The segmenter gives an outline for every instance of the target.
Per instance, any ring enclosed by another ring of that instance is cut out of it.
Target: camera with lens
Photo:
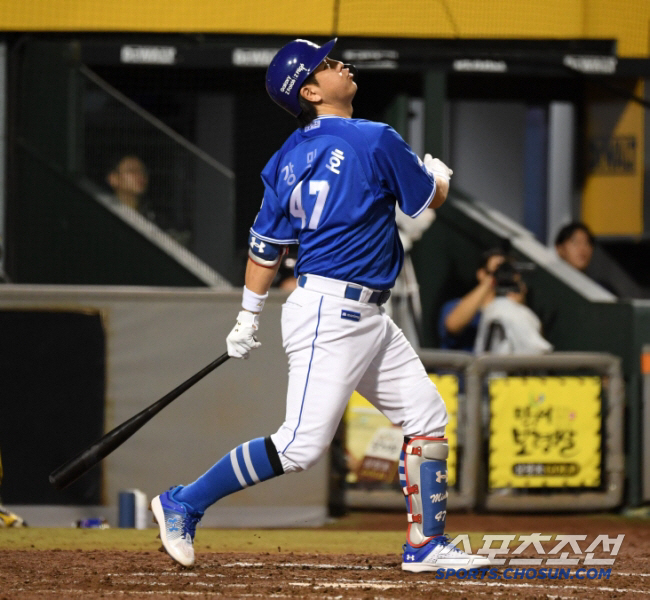
[[[495,270],[493,274],[495,281],[495,291],[497,296],[504,296],[512,292],[518,293],[522,291],[522,280],[520,272],[517,269],[512,263],[506,261],[499,265]]]

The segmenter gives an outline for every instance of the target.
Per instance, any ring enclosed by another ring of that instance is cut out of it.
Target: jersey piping
[[[250,233],[255,236],[266,242],[278,244],[299,244],[299,239],[295,238],[281,240],[258,234],[251,226]]]
[[[423,211],[427,209],[432,201],[435,195],[437,186],[435,182],[435,177],[434,180],[434,185],[431,194],[424,205],[414,214],[412,215],[408,215],[414,218],[415,218],[420,215]]]

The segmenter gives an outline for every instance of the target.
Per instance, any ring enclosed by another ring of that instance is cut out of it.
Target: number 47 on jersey
[[[308,192],[310,196],[315,195],[316,199],[314,205],[307,227],[307,229],[313,230],[317,228],[320,220],[330,187],[328,182],[324,180],[311,180],[307,182],[300,180],[293,190],[290,199],[290,214],[295,217],[301,219],[301,229],[305,228],[308,216],[303,205],[302,191],[303,183],[308,183]]]

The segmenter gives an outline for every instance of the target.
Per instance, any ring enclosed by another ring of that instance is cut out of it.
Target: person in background
[[[557,234],[555,241],[555,248],[558,255],[561,259],[571,266],[590,277],[600,285],[616,296],[620,296],[619,292],[610,282],[598,277],[594,277],[593,273],[589,273],[589,267],[591,263],[594,251],[595,241],[594,237],[590,230],[584,223],[577,221],[573,221],[562,227]]]
[[[462,297],[449,300],[443,305],[440,313],[438,326],[440,343],[440,348],[454,350],[473,351],[482,309],[486,306],[496,297],[495,288],[495,281],[493,275],[498,266],[507,260],[506,252],[499,248],[493,248],[484,252],[479,266],[476,272],[476,276],[478,283],[473,289]]]
[[[594,237],[586,225],[578,221],[574,221],[561,228],[556,237],[555,242],[555,246],[558,256],[570,265],[580,271],[585,272],[591,261],[594,249]]]
[[[143,161],[136,155],[128,154],[121,157],[112,164],[106,177],[106,181],[113,192],[116,199],[119,203],[132,209],[153,221],[153,215],[151,210],[144,198],[149,186],[149,178],[148,171]]]
[[[474,349],[475,354],[488,353],[504,355],[511,354],[542,354],[552,352],[554,347],[542,336],[542,328],[540,320],[534,312],[525,304],[527,288],[519,272],[510,261],[503,261],[492,274],[494,281],[494,293],[490,301],[482,307]]]

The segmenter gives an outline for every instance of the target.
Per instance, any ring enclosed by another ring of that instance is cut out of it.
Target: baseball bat
[[[62,490],[95,466],[104,458],[122,444],[159,412],[174,400],[199,381],[227,360],[229,356],[227,352],[218,358],[161,398],[137,414],[113,429],[77,455],[53,471],[49,476],[50,483],[58,490]]]

